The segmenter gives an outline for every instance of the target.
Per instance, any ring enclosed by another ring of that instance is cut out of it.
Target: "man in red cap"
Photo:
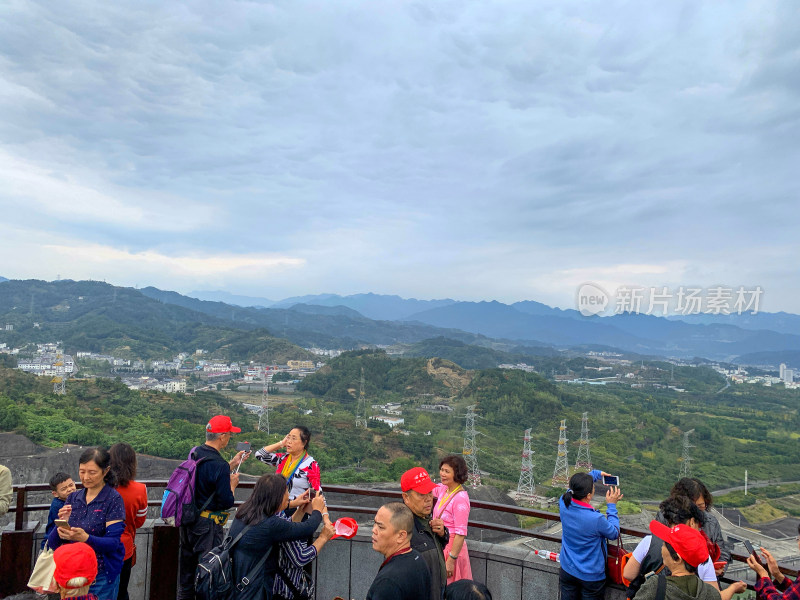
[[[244,451],[238,452],[231,461],[226,461],[219,452],[229,444],[232,434],[241,432],[240,428],[233,426],[230,417],[223,415],[218,415],[211,418],[206,427],[206,442],[195,450],[193,457],[198,463],[196,470],[194,501],[200,513],[200,517],[195,522],[180,526],[179,579],[178,600],[195,600],[194,580],[198,561],[207,552],[223,541],[223,527],[229,515],[228,511],[234,504],[234,497],[233,493],[239,482],[239,474],[233,472],[242,460],[246,458]]]
[[[430,600],[440,600],[443,596],[447,580],[446,566],[444,558],[444,548],[449,540],[449,534],[441,519],[430,519],[433,507],[433,496],[432,492],[435,486],[426,470],[420,467],[415,467],[405,472],[401,478],[401,485],[403,501],[414,515],[414,528],[411,540],[411,547],[421,555],[430,572],[431,589]]]
[[[77,542],[58,547],[55,551],[53,557],[55,564],[54,578],[59,588],[61,598],[73,600],[96,600],[96,596],[89,594],[89,588],[96,578],[98,572],[97,559],[94,551],[87,543]]]
[[[650,522],[650,529],[653,535],[664,541],[661,552],[664,564],[670,572],[669,577],[662,573],[646,580],[635,596],[635,600],[654,600],[660,596],[668,600],[720,600],[720,591],[704,582],[697,575],[697,567],[709,559],[709,553],[706,539],[700,531],[685,524],[680,524],[669,527],[655,520]],[[745,590],[747,585],[742,581],[732,584],[729,589],[733,588],[731,595]],[[659,584],[663,591],[659,594]]]

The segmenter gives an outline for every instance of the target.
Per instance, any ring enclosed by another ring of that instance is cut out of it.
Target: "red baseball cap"
[[[96,555],[93,549],[87,543],[78,542],[60,545],[53,554],[55,565],[54,578],[60,587],[67,589],[73,589],[89,585],[95,580],[98,570]],[[87,582],[79,586],[67,586],[68,582],[75,577],[87,578]]]
[[[671,528],[653,519],[650,524],[650,531],[657,537],[670,544],[677,554],[689,565],[696,567],[708,560],[709,554],[707,543],[701,532],[684,524],[678,524]]]
[[[237,433],[241,432],[241,429],[233,426],[230,417],[223,415],[218,415],[211,418],[209,422],[206,426],[206,431],[212,433],[224,433],[228,432],[233,433]]]
[[[401,478],[401,488],[403,492],[413,490],[422,494],[428,494],[434,489],[435,485],[431,480],[429,475],[425,469],[421,467],[415,467],[405,472]]]
[[[358,532],[358,525],[355,519],[347,517],[340,517],[334,524],[336,534],[330,539],[334,539],[341,537],[348,539],[352,538]]]

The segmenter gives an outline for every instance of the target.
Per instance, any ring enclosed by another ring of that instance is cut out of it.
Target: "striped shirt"
[[[303,567],[313,561],[317,555],[317,550],[312,544],[308,544],[306,540],[294,540],[280,543],[279,548],[279,560],[278,565],[279,569],[292,583],[300,591],[304,575]],[[280,575],[276,574],[273,586],[273,594],[288,598],[293,598],[294,594],[284,582]],[[287,521],[291,520],[280,513],[279,517]],[[310,591],[313,598],[313,586]]]

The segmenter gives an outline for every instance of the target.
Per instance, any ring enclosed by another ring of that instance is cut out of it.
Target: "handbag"
[[[623,570],[628,560],[632,553],[626,551],[621,541],[621,536],[619,536],[614,544],[610,542],[607,543],[607,577],[615,583],[627,586],[630,582],[623,577]]]
[[[56,566],[54,558],[54,551],[45,544],[44,550],[38,556],[29,580],[27,586],[39,594],[58,593],[59,589],[54,579],[54,574]]]

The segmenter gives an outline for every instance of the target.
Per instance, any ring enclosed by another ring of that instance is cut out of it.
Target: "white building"
[[[168,393],[186,393],[186,380],[168,380],[161,383],[158,388]]]
[[[72,374],[76,370],[73,358],[69,355],[48,354],[44,354],[31,359],[23,359],[19,361],[17,368],[23,371],[32,373],[41,376],[54,376],[68,374]]]
[[[374,417],[370,417],[374,420],[382,422],[388,425],[393,429],[397,426],[404,424],[404,419],[399,417],[381,416],[376,416]]]

